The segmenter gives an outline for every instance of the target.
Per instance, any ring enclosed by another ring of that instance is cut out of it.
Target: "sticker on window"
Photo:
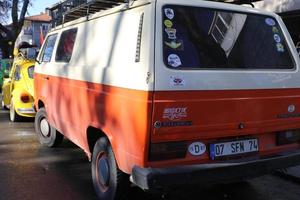
[[[173,19],[175,15],[174,14],[174,10],[170,8],[165,8],[164,11],[166,17],[171,20],[172,19]]]
[[[176,39],[176,29],[172,28],[165,28],[165,32],[168,34],[168,38],[172,40]]]
[[[279,35],[278,34],[274,34],[274,39],[276,43],[280,43],[281,41],[281,39]]]
[[[281,43],[277,43],[276,45],[278,53],[279,52],[284,52],[285,51],[284,47]]]
[[[170,54],[168,57],[168,65],[169,65],[176,68],[176,67],[180,67],[178,66],[182,65],[181,61],[178,55],[174,54]]]
[[[182,77],[176,76],[170,76],[170,85],[173,86],[177,87],[180,86],[185,86],[185,81]]]
[[[279,33],[279,31],[277,27],[273,27],[272,29],[273,33]]]
[[[274,19],[270,18],[266,18],[265,21],[266,24],[270,26],[275,26],[276,24]]]
[[[171,28],[173,25],[172,21],[168,20],[166,20],[165,19],[164,24],[167,28]]]
[[[176,50],[182,49],[182,42],[170,41],[172,42],[165,42],[166,45],[170,48]]]

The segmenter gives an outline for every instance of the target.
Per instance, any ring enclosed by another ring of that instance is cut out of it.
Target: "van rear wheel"
[[[62,141],[64,136],[53,127],[49,124],[46,111],[45,112],[45,108],[40,108],[37,113],[35,117],[35,129],[38,136],[39,141],[41,145],[49,147],[55,147],[59,145]]]
[[[118,167],[111,146],[106,138],[102,136],[96,143],[94,147],[92,159],[92,176],[94,188],[99,199],[107,200],[120,199],[128,199],[128,194],[130,187],[129,176],[121,171]]]

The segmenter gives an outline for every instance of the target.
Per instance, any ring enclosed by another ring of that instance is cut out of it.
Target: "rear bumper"
[[[285,168],[297,165],[300,165],[300,151],[298,151],[288,155],[279,155],[275,157],[235,163],[227,163],[205,164],[173,167],[171,168],[143,168],[136,166],[133,169],[131,177],[131,181],[142,189],[148,190],[166,188],[172,186],[215,183],[223,183],[246,179],[255,177],[266,174],[278,169]]]
[[[34,115],[36,113],[34,109],[35,108],[18,108],[17,111],[21,114],[30,114]]]

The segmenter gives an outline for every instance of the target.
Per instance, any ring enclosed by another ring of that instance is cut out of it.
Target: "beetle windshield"
[[[253,69],[258,70],[263,69],[294,69],[294,63],[283,33],[276,19],[269,16],[249,14],[203,8],[171,5],[165,5],[162,11],[163,17],[162,21],[163,31],[163,49],[164,61],[167,66],[173,69],[240,69]]]

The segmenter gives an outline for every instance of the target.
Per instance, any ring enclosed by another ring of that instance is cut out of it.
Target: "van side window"
[[[55,60],[57,62],[69,62],[71,58],[75,41],[77,33],[77,27],[76,29],[72,29],[64,31],[61,35],[57,50]]]
[[[45,62],[50,62],[52,55],[52,54],[54,47],[57,36],[57,34],[53,34],[55,35],[50,35],[47,39],[45,45],[45,46],[42,53],[42,60],[40,61]]]

